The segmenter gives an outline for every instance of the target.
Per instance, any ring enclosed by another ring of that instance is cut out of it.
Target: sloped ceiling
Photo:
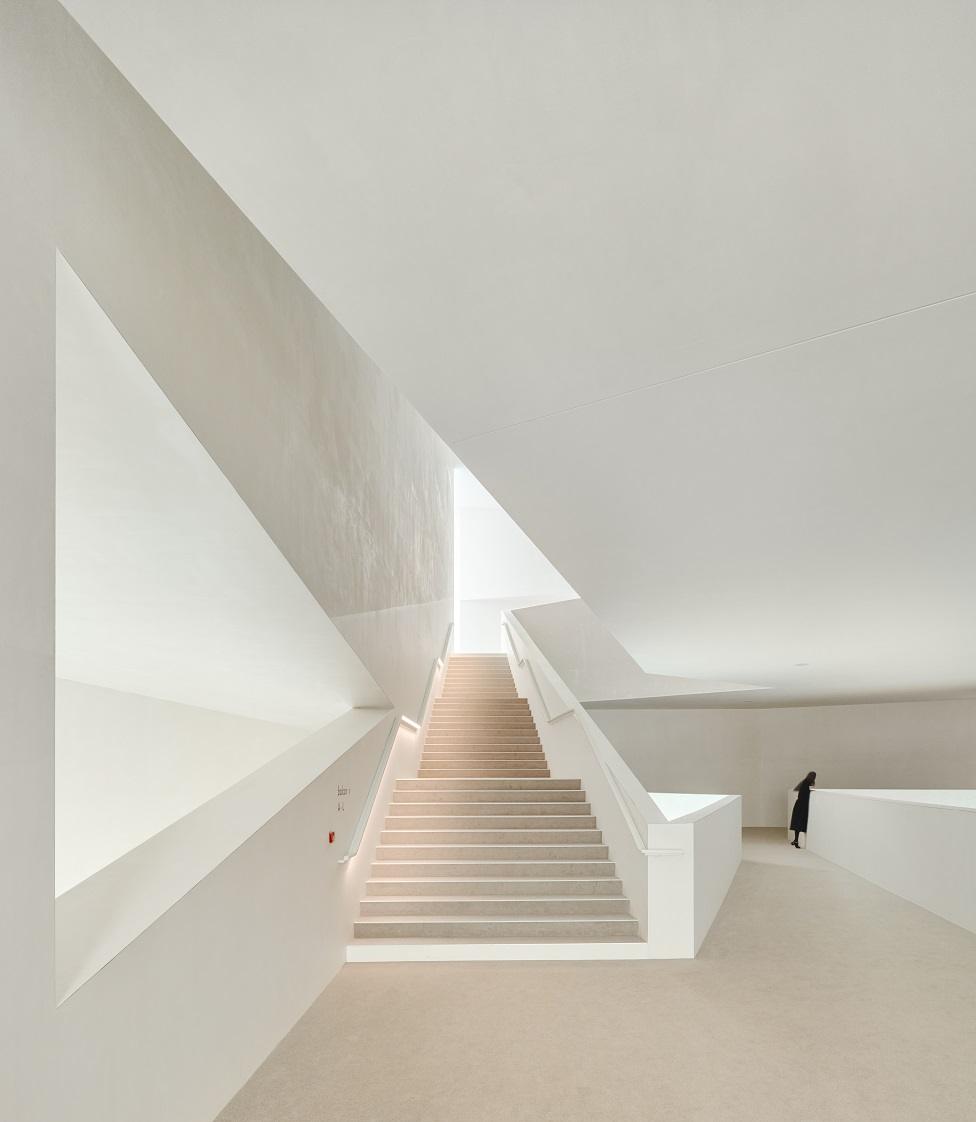
[[[655,3],[296,2],[284,8],[251,0],[68,0],[69,9],[310,286],[421,410],[648,673],[720,679],[773,688],[787,701],[969,693],[976,684],[973,387],[976,268],[976,9],[964,2],[774,5],[754,0],[730,6],[684,0]]]

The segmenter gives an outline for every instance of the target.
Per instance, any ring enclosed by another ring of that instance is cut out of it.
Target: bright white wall
[[[455,498],[454,579],[456,627],[455,648],[462,651],[503,651],[499,619],[503,611],[575,597],[575,592],[508,514],[466,469],[458,468],[455,474]]]
[[[742,836],[742,803],[740,799],[728,799],[720,806],[700,814],[694,821],[694,845],[695,953],[699,950],[722,905],[741,862]]]
[[[783,811],[783,794],[810,770],[818,772],[818,786],[834,788],[976,788],[976,700],[957,700],[760,710],[755,715],[762,756],[761,821],[765,824],[781,824]]]
[[[976,932],[976,806],[933,805],[922,790],[915,794],[920,801],[864,793],[816,790],[812,797],[810,831],[806,845],[811,851],[971,931]],[[969,791],[969,803],[976,792]]]
[[[339,821],[336,847],[326,844],[337,784],[366,788],[383,742],[369,738],[304,791],[61,1005],[54,1006],[54,396],[55,252],[59,248],[324,610],[349,622],[357,654],[398,708],[416,708],[451,614],[451,460],[436,437],[53,0],[32,4],[0,5],[0,182],[4,251],[0,258],[0,306],[6,351],[0,374],[0,630],[0,876],[4,921],[0,926],[1,1049],[0,1116],[23,1122],[132,1122],[207,1122],[310,1004],[341,962],[346,935],[344,883],[332,864],[349,827]]]
[[[742,814],[745,825],[761,824],[761,757],[750,711],[708,710],[590,709],[590,715],[648,790],[709,794],[716,791],[741,795],[743,800]]]
[[[742,794],[744,825],[783,825],[785,810],[784,793],[811,769],[818,772],[818,784],[831,787],[976,788],[976,701],[961,700],[760,709],[591,709],[592,716],[647,788],[708,793],[717,789]]]
[[[57,266],[56,663],[58,677],[307,729],[318,728],[354,705],[386,705],[385,697],[327,615],[70,266],[60,255]]]
[[[65,891],[269,761],[311,731],[74,682],[58,678],[56,686],[56,840],[55,895]]]
[[[53,1063],[53,896],[54,838],[53,805],[54,686],[54,236],[47,214],[53,186],[36,143],[45,126],[57,64],[54,55],[34,45],[48,46],[48,9],[43,5],[0,4],[0,211],[0,336],[4,344],[0,367],[0,853],[0,1056],[0,1117],[21,1122],[50,1122],[61,1115],[49,1098],[55,1083]]]
[[[356,870],[337,862],[346,847],[385,737],[385,724],[345,754],[118,955],[59,1007],[57,1025],[58,1103],[43,1122],[69,1118],[74,1122],[178,1122],[210,1122],[297,1020],[343,964],[350,933],[348,887],[355,884]],[[341,785],[353,790],[342,812],[337,811],[336,788]],[[332,846],[326,838],[330,828],[338,834]]]

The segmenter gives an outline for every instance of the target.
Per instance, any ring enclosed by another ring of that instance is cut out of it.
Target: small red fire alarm
[[[335,831],[329,831],[328,838],[330,845],[334,843],[335,839]]]

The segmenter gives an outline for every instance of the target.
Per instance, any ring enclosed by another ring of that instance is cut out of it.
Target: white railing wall
[[[447,629],[440,656],[432,664],[423,698],[415,719],[402,717],[394,723],[376,767],[370,787],[348,846],[338,862],[343,866],[343,903],[348,931],[348,940],[352,939],[353,925],[358,914],[365,885],[393,795],[396,781],[402,778],[416,778],[434,700],[442,690],[444,673],[453,635],[453,623]]]
[[[972,932],[976,932],[976,791],[906,791],[814,789],[811,796],[808,848],[813,853]]]
[[[502,616],[503,643],[520,693],[529,700],[552,771],[556,777],[581,778],[647,946],[648,958],[694,958],[722,902],[741,859],[741,796],[725,796],[706,807],[670,822],[511,612]]]

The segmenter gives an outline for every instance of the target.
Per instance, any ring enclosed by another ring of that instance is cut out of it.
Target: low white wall
[[[529,661],[522,661],[509,649],[509,661],[519,694],[528,699],[553,776],[559,778],[580,778],[613,860],[643,937],[647,939],[648,917],[648,873],[646,856],[637,846],[620,804],[587,739],[586,732],[570,707],[556,705],[549,687],[546,694],[542,693],[543,683],[531,672]]]
[[[373,729],[388,728],[394,715],[390,710],[352,710],[260,768],[58,897],[56,903],[56,983],[58,1000],[66,998],[148,928],[162,915],[329,767],[364,742],[371,742]],[[362,804],[367,793],[360,782],[338,804]]]
[[[746,826],[784,826],[783,792],[793,787],[809,770],[817,770],[819,784],[836,788],[976,788],[976,700],[952,700],[757,709],[590,709],[591,715],[644,785],[653,790],[706,792],[724,790],[743,796],[743,819]]]
[[[650,883],[649,956],[655,958],[694,958],[700,948],[722,904],[741,861],[741,799],[736,796],[724,796],[706,806],[667,823],[652,825],[649,831],[649,879]]]
[[[337,860],[346,848],[387,731],[384,723],[349,750],[57,1009],[57,1105],[46,1118],[90,1122],[116,1120],[209,1122],[258,1067],[344,963],[350,920],[348,907],[351,870]],[[339,811],[338,788],[350,789]],[[330,829],[337,833],[334,845],[327,842]]]
[[[650,790],[701,793],[720,791],[739,794],[742,798],[744,823],[750,825],[762,825],[760,752],[754,733],[753,713],[744,710],[622,709],[590,709],[590,714],[643,784]]]
[[[694,842],[695,954],[699,950],[724,901],[741,861],[742,839],[742,799],[733,796],[717,805],[705,809],[696,816],[694,823]]]
[[[273,759],[312,731],[61,679],[56,684],[56,842],[55,895],[63,893]]]
[[[788,708],[759,710],[754,713],[761,761],[760,824],[779,825],[783,811],[782,791],[796,785],[809,770],[817,771],[819,788],[976,788],[976,700],[945,700]]]
[[[933,802],[926,802],[927,792],[840,791],[818,789],[812,793],[808,847],[811,851],[952,922],[976,933],[976,791],[953,793],[935,790]],[[946,805],[951,801],[970,805]]]
[[[529,700],[553,774],[570,778],[581,778],[646,943],[646,956],[653,958],[694,958],[724,899],[741,859],[741,800],[738,796],[658,795],[642,790],[634,775],[514,617],[509,614],[505,631],[509,661],[520,693]]]

